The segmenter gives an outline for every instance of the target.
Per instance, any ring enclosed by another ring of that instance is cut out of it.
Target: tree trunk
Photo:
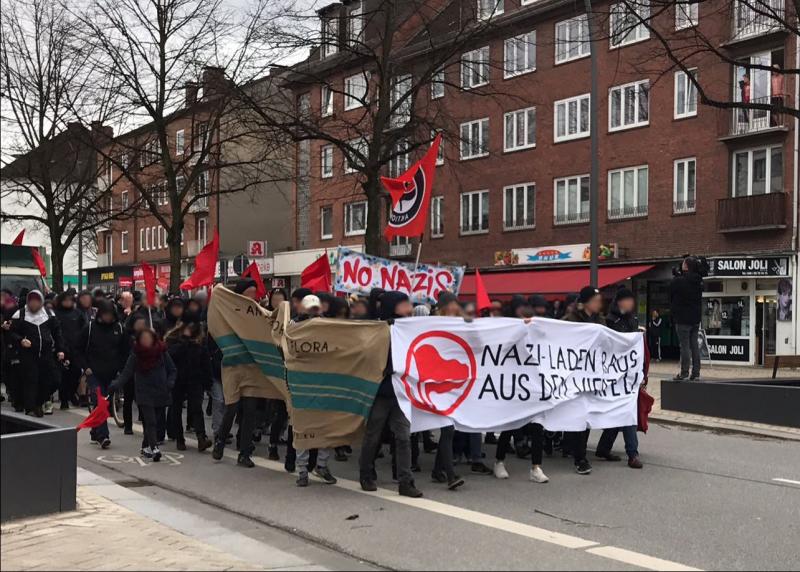
[[[181,230],[174,227],[169,235],[170,271],[170,285],[169,290],[171,294],[176,294],[180,292],[180,284],[182,283],[181,268],[182,249],[181,244]]]
[[[368,176],[367,180],[363,184],[363,188],[367,198],[367,225],[365,239],[365,249],[366,253],[377,256],[382,256],[383,237],[381,231],[381,219],[383,215],[383,203],[380,183],[377,177]]]
[[[55,241],[51,241],[51,270],[52,290],[59,293],[63,292],[64,284],[63,258],[66,250],[56,245]]]

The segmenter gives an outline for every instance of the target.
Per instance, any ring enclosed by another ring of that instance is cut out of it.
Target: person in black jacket
[[[69,290],[56,297],[54,313],[60,324],[66,348],[66,359],[63,364],[59,394],[62,409],[68,409],[70,402],[77,406],[76,392],[81,374],[76,358],[78,352],[80,334],[88,324],[88,319],[85,313],[77,309],[74,290]]]
[[[60,324],[53,314],[44,307],[44,298],[39,290],[32,290],[27,294],[25,306],[21,308],[13,315],[9,331],[9,336],[12,342],[19,350],[19,371],[22,389],[24,407],[28,415],[40,417],[44,414],[42,406],[57,387],[58,373],[53,355],[60,361],[65,360],[65,346],[61,333]]]
[[[81,334],[78,345],[78,353],[79,365],[87,377],[93,403],[96,401],[95,388],[99,387],[104,396],[109,393],[109,385],[125,364],[129,353],[129,341],[122,325],[118,320],[112,301],[100,300],[97,304],[97,313],[95,319],[86,326]],[[91,430],[91,440],[100,444],[106,450],[111,443],[107,424],[105,423],[99,427]]]
[[[165,315],[163,321],[163,328],[166,333],[170,332],[173,329],[180,323],[183,317],[185,306],[184,300],[177,295],[169,300],[165,309]]]
[[[172,393],[172,402],[169,419],[178,450],[186,451],[183,426],[183,402],[188,401],[187,406],[197,439],[198,449],[201,453],[213,445],[212,441],[207,437],[202,407],[204,392],[211,388],[212,380],[212,362],[200,322],[194,321],[178,328],[169,333],[166,340],[169,354],[177,369],[177,377]]]
[[[0,328],[0,342],[2,346],[0,353],[1,366],[0,377],[5,385],[9,400],[17,413],[24,411],[24,407],[18,369],[19,362],[18,347],[10,335],[11,320],[14,314],[18,309],[18,303],[16,298],[10,290],[4,288],[0,294],[0,312],[2,312],[2,328]]]
[[[675,326],[679,340],[681,369],[680,373],[674,377],[674,381],[695,380],[700,378],[701,359],[698,335],[702,316],[702,304],[703,282],[700,272],[700,261],[693,257],[686,257],[682,264],[682,272],[671,281],[669,290],[670,296],[672,320]]]

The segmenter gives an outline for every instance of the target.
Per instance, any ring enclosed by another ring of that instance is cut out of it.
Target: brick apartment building
[[[672,269],[685,252],[710,257],[714,276],[708,278],[704,322],[714,362],[763,363],[772,353],[797,353],[797,314],[778,307],[778,288],[797,294],[797,122],[792,116],[766,111],[725,110],[702,105],[684,73],[670,67],[663,55],[654,59],[657,41],[642,24],[612,35],[621,4],[593,3],[602,27],[596,44],[599,62],[599,233],[605,247],[599,286],[626,283],[638,292],[640,320],[656,309],[668,314],[668,285]],[[451,34],[464,10],[488,10],[493,25],[414,97],[412,113],[445,116],[456,126],[455,135],[445,136],[422,259],[479,267],[492,296],[542,292],[556,298],[589,282],[584,255],[588,255],[590,143],[589,133],[590,53],[583,2],[557,0],[487,0],[441,2],[440,15],[415,34],[407,25],[398,27],[396,49],[408,56],[397,72],[410,75],[431,52],[430,36]],[[354,175],[337,149],[322,140],[298,144],[297,224],[299,248],[318,249],[363,244],[367,208]],[[659,11],[652,24],[674,36],[699,30],[731,60],[796,69],[799,37],[751,12],[735,1],[688,4]],[[364,113],[349,95],[363,96],[363,63],[337,54],[355,28],[369,39],[370,26],[358,21],[378,0],[333,4],[320,11],[323,37],[334,38],[299,65],[327,69],[325,81],[335,89],[298,83],[293,86],[299,106],[308,106],[321,122]],[[779,95],[769,71],[742,68],[702,51],[687,62],[710,98],[727,101],[769,102],[778,95],[797,108],[797,82],[789,73]],[[414,245],[398,242],[391,246],[390,254],[410,258]],[[796,22],[789,2],[770,0],[777,11]],[[460,291],[467,296],[474,292],[474,279],[468,275]],[[667,350],[677,345],[668,328],[662,337]],[[400,163],[400,168],[417,159],[422,150]]]

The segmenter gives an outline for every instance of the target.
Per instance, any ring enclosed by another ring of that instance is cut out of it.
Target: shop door
[[[756,360],[759,365],[765,365],[767,355],[775,355],[776,349],[777,298],[770,296],[759,296],[756,300]]]

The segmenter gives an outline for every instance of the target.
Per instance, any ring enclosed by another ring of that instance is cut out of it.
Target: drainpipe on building
[[[795,327],[793,345],[795,355],[800,347],[800,319],[798,305],[798,299],[800,299],[800,238],[798,234],[798,210],[800,206],[799,194],[800,190],[800,120],[795,114],[794,127],[793,187],[793,198],[792,247],[794,251],[794,266],[793,318]],[[800,111],[800,74],[795,74],[795,109]],[[795,35],[795,41],[796,47],[794,67],[797,68],[800,63],[800,35]]]
[[[598,203],[599,197],[598,189],[599,181],[599,145],[598,122],[599,107],[598,94],[598,56],[596,43],[596,25],[592,8],[591,0],[585,0],[585,6],[590,43],[591,86],[590,95],[590,182],[590,285],[597,287],[599,283],[598,277],[599,271],[598,265],[599,249],[599,232],[598,225],[599,207]]]

